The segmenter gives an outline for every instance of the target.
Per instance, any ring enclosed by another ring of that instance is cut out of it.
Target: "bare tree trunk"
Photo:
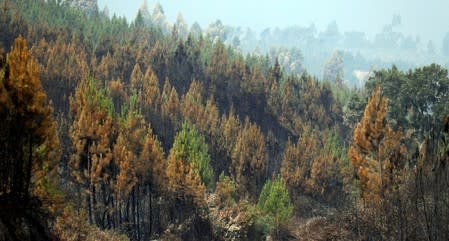
[[[116,220],[117,215],[116,202],[113,194],[111,194],[112,198],[111,196],[111,205],[113,208],[113,210],[111,220],[111,224],[113,229],[116,229],[116,225],[117,219]]]
[[[93,191],[92,176],[92,170],[91,164],[92,166],[89,150],[87,154],[88,162],[88,169],[89,177],[88,182],[89,188],[89,193],[87,198],[89,217],[89,223],[92,224],[94,223],[93,214],[93,206],[92,208],[93,200],[92,195]]]
[[[91,203],[92,213],[92,217],[93,223],[97,225],[98,224],[96,218],[96,206],[97,208],[96,201],[96,189],[95,185],[91,183]]]
[[[152,192],[151,184],[148,185],[149,202],[149,236],[150,238],[152,234],[153,220],[153,209],[152,204],[153,196],[151,190]]]
[[[136,206],[136,194],[135,187],[133,187],[132,190],[132,213],[133,229],[133,237],[134,235],[136,239],[137,237],[137,223]]]
[[[381,221],[380,223],[382,232],[381,232],[380,236],[381,240],[383,240],[383,236],[382,234],[384,230],[383,224],[384,226],[386,221],[384,218],[386,213],[385,206],[384,208],[385,202],[384,188],[383,165],[382,160],[380,156],[380,139],[381,138],[377,139],[377,161],[379,162],[380,168],[380,203],[382,212],[380,216]]]
[[[124,219],[123,222],[125,223],[129,223],[129,216],[130,202],[130,198],[129,196],[126,200],[126,206],[124,215]]]
[[[426,203],[424,190],[422,177],[422,173],[421,172],[419,178],[420,194],[421,200],[423,204],[423,209],[424,219],[426,227],[426,231],[427,239],[430,241],[432,241],[431,232],[430,222],[429,218],[427,214],[427,207]]]
[[[26,166],[27,170],[26,176],[24,181],[25,183],[25,191],[24,189],[26,199],[30,198],[29,197],[29,188],[31,180],[32,162],[32,137],[30,134],[29,139],[29,150],[28,161],[28,165]]]
[[[137,196],[136,205],[137,222],[137,240],[141,240],[140,223],[140,194],[139,196],[140,189],[138,184],[137,183],[136,188],[137,188],[136,195]]]

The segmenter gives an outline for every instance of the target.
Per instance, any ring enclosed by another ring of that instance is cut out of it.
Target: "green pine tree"
[[[184,123],[180,132],[177,133],[173,146],[170,152],[170,155],[174,155],[173,157],[178,160],[184,160],[189,162],[192,166],[199,174],[203,183],[208,186],[212,183],[212,179],[214,175],[213,171],[210,165],[211,160],[210,156],[208,152],[208,146],[203,135],[199,133],[195,126],[190,126],[188,123]]]
[[[293,213],[293,206],[287,189],[285,184],[283,180],[279,176],[274,180],[268,180],[264,185],[260,195],[259,200],[257,205],[259,209],[271,218],[272,231],[278,231],[283,224],[287,223],[290,219]]]

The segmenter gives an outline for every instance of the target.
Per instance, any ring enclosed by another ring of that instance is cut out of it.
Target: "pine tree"
[[[387,122],[387,99],[382,96],[381,89],[379,86],[369,100],[364,112],[363,118],[360,121],[354,131],[354,143],[349,150],[349,159],[360,182],[361,196],[366,201],[376,201],[384,198],[390,187],[393,172],[402,167],[403,165],[401,156],[405,153],[404,147],[401,142],[402,136],[400,132],[396,132],[391,129]]]
[[[113,147],[114,155],[114,162],[118,167],[118,171],[115,190],[116,190],[120,197],[126,197],[140,180],[138,180],[137,172],[141,172],[144,173],[149,171],[149,167],[145,168],[138,166],[138,157],[143,151],[144,144],[147,128],[143,118],[135,109],[131,108],[122,118],[120,123],[118,136]]]
[[[179,96],[175,88],[171,86],[171,85],[168,79],[166,79],[164,84],[162,96],[162,115],[170,121],[172,125],[177,126],[181,124],[180,121],[180,105]]]
[[[71,108],[74,118],[70,133],[71,140],[73,144],[73,151],[69,163],[70,170],[76,181],[83,189],[83,194],[87,191],[88,195],[82,195],[86,200],[89,213],[89,221],[92,223],[99,223],[98,217],[95,213],[100,212],[97,210],[97,195],[109,195],[104,190],[102,194],[98,194],[98,189],[105,189],[111,182],[111,167],[113,159],[113,152],[112,145],[116,135],[115,130],[113,116],[113,105],[111,99],[106,95],[106,91],[98,88],[95,80],[89,78],[81,82],[76,91],[75,96],[71,98]]]
[[[229,70],[228,58],[229,60],[228,54],[226,48],[223,43],[219,41],[215,44],[211,58],[209,64],[206,69],[206,73],[208,76],[208,81],[206,85],[205,85],[207,90],[211,95],[215,96],[221,100],[223,96],[223,90],[227,89],[229,80],[227,78]]]
[[[203,197],[205,189],[200,176],[198,172],[194,170],[188,162],[183,160],[177,160],[173,154],[168,159],[166,172],[167,180],[167,186],[168,190],[175,199],[184,203],[189,203],[193,204],[197,206],[204,206],[204,199]]]
[[[75,35],[69,44],[66,42],[63,36],[63,34],[59,35],[55,41],[51,41],[43,39],[36,43],[31,50],[33,55],[37,58],[42,67],[41,76],[42,84],[49,98],[54,102],[55,112],[63,111],[65,113],[69,113],[69,102],[67,98],[73,93],[80,79],[85,78],[89,70],[87,54],[80,41]]]
[[[222,141],[221,145],[226,149],[228,155],[230,156],[235,145],[239,134],[239,130],[241,129],[242,125],[240,121],[233,108],[231,108],[231,110],[227,115],[223,115],[221,121],[220,129],[222,130],[221,143]]]
[[[202,131],[209,132],[210,136],[212,136],[213,140],[211,141],[216,142],[220,131],[218,128],[219,124],[219,110],[212,97],[206,103],[204,114],[205,116],[204,118],[205,122],[201,127]]]
[[[342,192],[343,179],[340,173],[345,157],[344,155],[345,149],[341,144],[338,136],[335,132],[331,133],[328,132],[323,135],[324,142],[324,146],[318,153],[311,166],[310,173],[310,177],[307,181],[307,189],[316,196],[319,196],[329,201],[336,199],[336,195],[341,194]]]
[[[283,180],[279,176],[274,180],[268,180],[264,185],[260,194],[259,199],[257,205],[265,214],[269,215],[269,217],[272,221],[273,231],[278,231],[281,225],[287,223],[292,216],[293,212],[293,206],[291,202],[290,196]],[[279,234],[279,232],[276,233]]]
[[[182,105],[182,110],[184,118],[192,123],[197,123],[202,121],[204,115],[203,100],[203,88],[202,84],[195,80],[193,80],[190,85],[188,92],[183,96]]]
[[[149,181],[152,185],[153,188],[162,189],[166,179],[165,175],[166,163],[163,157],[163,151],[161,145],[152,132],[151,128],[148,128],[147,133],[144,139],[142,152],[141,152],[137,161],[137,168],[136,172],[139,178],[144,181]],[[146,170],[150,170],[149,172]]]
[[[153,70],[149,67],[148,67],[143,77],[141,102],[142,102],[144,106],[151,109],[154,113],[158,113],[160,109],[161,99],[161,95],[159,85],[159,81],[156,75]]]
[[[130,87],[133,89],[140,90],[142,89],[143,79],[143,74],[142,72],[139,64],[135,64],[132,73],[130,77]]]
[[[208,151],[208,146],[206,142],[204,137],[198,131],[195,126],[190,126],[186,123],[184,123],[180,132],[176,135],[174,143],[170,153],[171,158],[179,160],[187,160],[192,167],[201,177],[202,181],[206,187],[210,185],[214,176],[213,171],[210,165],[211,160]]]
[[[121,108],[123,103],[127,102],[128,96],[126,92],[125,87],[122,81],[120,80],[113,80],[108,82],[108,89],[109,95],[111,98],[114,106],[114,110],[119,113],[122,112]]]
[[[320,143],[318,140],[318,134],[313,130],[307,127],[295,145],[289,140],[284,151],[283,159],[281,165],[281,175],[292,195],[297,196],[301,191],[305,191],[307,187],[307,181],[310,177],[310,171],[315,160],[319,156]]]
[[[265,139],[263,134],[257,125],[250,122],[247,117],[243,128],[238,135],[236,141],[232,154],[231,172],[238,185],[239,189],[242,194],[249,194],[249,197],[255,199],[258,195],[259,191],[262,186],[266,174],[265,172],[267,167],[265,148]]]
[[[14,200],[21,204],[26,203],[30,196],[33,185],[38,185],[40,181],[34,178],[36,173],[47,167],[47,171],[56,167],[59,141],[56,132],[56,124],[52,118],[52,109],[47,101],[47,97],[42,87],[39,77],[39,66],[35,59],[31,57],[26,40],[22,37],[17,37],[5,63],[0,62],[0,169],[0,200]],[[42,173],[41,177],[47,174]]]
[[[124,134],[121,132],[118,137],[116,142],[114,146],[114,156],[115,162],[118,167],[118,172],[114,189],[117,194],[117,202],[122,202],[127,199],[128,196],[138,181],[136,177],[135,157],[134,153],[129,150],[128,143]]]

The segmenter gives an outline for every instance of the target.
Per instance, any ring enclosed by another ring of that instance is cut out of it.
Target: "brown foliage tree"
[[[99,90],[94,80],[90,78],[81,82],[76,91],[75,95],[71,100],[71,109],[74,117],[74,121],[70,131],[70,135],[73,145],[73,153],[70,159],[69,164],[72,174],[77,182],[86,190],[88,195],[82,195],[87,204],[89,213],[89,219],[91,223],[99,223],[99,217],[95,215],[102,212],[96,209],[100,206],[97,202],[97,192],[102,191],[102,195],[108,195],[109,191],[106,190],[111,182],[111,168],[113,157],[112,143],[116,136],[112,114],[113,111],[112,102],[106,95],[105,91]]]
[[[52,108],[48,104],[46,95],[41,85],[39,77],[39,66],[35,59],[31,57],[26,40],[22,37],[18,37],[6,59],[6,63],[1,63],[0,78],[0,190],[0,200],[15,200],[24,205],[30,196],[30,188],[33,183],[32,178],[33,174],[47,166],[52,170],[56,164],[59,142],[56,133],[56,125],[52,118]],[[38,184],[39,180],[34,180],[34,184]]]
[[[108,86],[109,95],[111,98],[114,106],[114,110],[119,113],[121,112],[121,108],[123,103],[125,103],[128,98],[123,82],[120,80],[111,80],[113,81],[109,81]]]
[[[310,177],[310,171],[319,153],[320,145],[317,132],[310,129],[306,129],[295,145],[289,140],[285,149],[283,160],[281,164],[281,175],[293,197],[295,197],[306,190],[307,186],[307,181]]]
[[[42,84],[48,95],[55,104],[55,108],[57,112],[61,111],[67,113],[69,109],[69,98],[74,92],[77,85],[81,79],[86,78],[87,73],[89,73],[89,66],[87,60],[87,54],[79,40],[74,36],[69,44],[63,37],[59,37],[53,42],[47,42],[44,38],[32,47],[33,56],[37,58],[42,67]]]
[[[205,188],[198,173],[194,170],[188,162],[183,160],[178,160],[171,156],[169,156],[167,164],[167,172],[166,172],[168,184],[167,185],[168,190],[177,198],[188,202],[192,202],[197,205],[200,206],[204,204],[204,194]]]
[[[402,160],[402,156],[405,152],[405,148],[401,142],[402,136],[400,132],[396,132],[391,129],[386,120],[387,110],[387,99],[382,96],[379,86],[369,100],[364,112],[363,117],[354,130],[354,143],[349,150],[349,159],[360,182],[360,189],[362,198],[366,201],[377,201],[383,199],[391,187],[394,171],[403,166]]]
[[[142,72],[139,64],[135,64],[135,65],[131,74],[130,79],[130,86],[132,89],[136,89],[138,90],[142,89],[143,81],[143,74]]]
[[[232,154],[231,172],[234,179],[235,179],[239,189],[242,194],[248,193],[250,198],[256,199],[261,189],[264,182],[264,178],[266,177],[266,167],[267,163],[265,149],[265,139],[263,134],[256,124],[251,123],[247,117],[244,126],[238,135],[236,141]]]

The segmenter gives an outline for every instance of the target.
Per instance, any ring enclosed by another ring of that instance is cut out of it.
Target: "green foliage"
[[[360,119],[362,116],[366,105],[367,99],[368,98],[364,98],[359,90],[355,89],[352,89],[348,95],[348,99],[344,105],[343,106],[343,120],[344,124],[350,128],[353,128]]]
[[[342,143],[336,130],[329,130],[324,141],[324,146],[322,151],[325,153],[331,154],[331,156],[338,158],[345,158],[347,154],[347,152],[346,148]]]
[[[134,92],[130,97],[130,99],[129,104],[130,102],[130,108],[132,111],[136,111],[136,112],[140,113],[140,110],[138,108],[138,96],[136,92]]]
[[[279,176],[274,181],[268,180],[263,187],[263,188],[259,197],[259,201],[257,205],[259,209],[270,217],[274,229],[279,229],[280,225],[287,223],[290,219],[293,213],[293,207],[288,191],[284,182]]]
[[[174,155],[177,160],[185,160],[189,162],[199,173],[203,182],[206,186],[210,186],[214,174],[212,169],[210,165],[211,160],[210,156],[208,152],[208,146],[203,135],[200,134],[194,125],[192,126],[186,123],[183,123],[181,131],[176,135],[175,139],[170,155]]]
[[[50,172],[52,171],[47,163],[43,164],[45,165],[42,165],[40,174],[44,174],[42,176],[38,176],[39,180],[36,180],[37,184],[40,185],[43,190],[47,193],[48,193],[47,197],[61,196],[65,196],[64,195],[60,189],[58,188],[56,183],[54,179],[50,176],[51,174]]]
[[[339,102],[340,106],[345,106],[349,101],[352,91],[353,90],[346,85],[343,85],[345,84],[339,86],[335,84],[330,84],[331,88],[334,98]]]
[[[129,101],[122,104],[120,108],[120,113],[118,114],[118,118],[122,123],[126,123],[124,122],[129,121],[130,118],[134,118],[141,115],[141,112],[139,108],[138,110],[137,99],[137,95],[136,93],[132,93],[134,94],[130,96]]]
[[[401,71],[395,66],[390,69],[376,72],[374,77],[369,80],[366,85],[368,92],[373,91],[376,85],[380,84],[382,88],[382,94],[388,98],[388,115],[390,123],[395,129],[411,129],[415,131],[416,135],[419,139],[423,138],[430,130],[430,126],[435,123],[439,123],[448,112],[449,100],[447,93],[449,90],[449,84],[448,71],[437,64],[431,64],[431,65],[411,70],[407,72]]]
[[[87,81],[87,93],[86,93],[88,104],[92,106],[99,106],[101,110],[106,110],[110,116],[113,116],[115,112],[114,107],[112,100],[109,96],[106,88],[100,88],[97,86],[97,82],[94,78],[90,77],[89,77]]]

